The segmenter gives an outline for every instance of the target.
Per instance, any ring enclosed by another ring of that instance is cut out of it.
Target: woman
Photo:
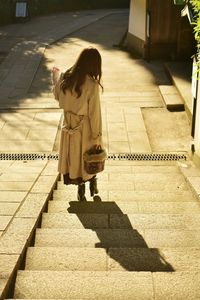
[[[53,69],[53,74],[54,90],[55,99],[59,101],[59,105],[64,111],[64,120],[61,135],[59,156],[58,171],[63,175],[65,184],[78,184],[78,200],[81,201],[86,200],[85,195],[85,182],[89,180],[91,197],[98,193],[96,175],[87,174],[84,169],[83,154],[92,147],[98,148],[102,146],[102,122],[99,91],[99,85],[103,90],[103,88],[100,82],[102,74],[101,67],[101,56],[97,49],[89,47],[83,50],[79,56],[75,64],[59,77],[59,70],[56,68]]]

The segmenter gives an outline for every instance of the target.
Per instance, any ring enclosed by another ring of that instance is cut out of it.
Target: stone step
[[[177,167],[179,166],[179,162],[174,160],[132,160],[115,159],[111,160],[107,160],[105,164],[105,172],[107,167],[110,168],[110,166],[119,167],[134,167],[132,168],[139,167],[144,167],[148,168],[150,167],[154,168],[159,167],[164,167],[166,166],[167,168],[173,166],[173,167]],[[181,154],[186,154],[186,152],[181,152]],[[163,154],[163,152],[158,152],[161,154]],[[148,154],[152,154],[151,152]],[[113,154],[111,153],[110,153],[111,155]],[[126,107],[125,109],[127,109]],[[162,174],[162,171],[161,172]]]
[[[171,111],[183,111],[184,109],[184,104],[182,99],[175,86],[171,85],[160,85],[159,87],[162,97],[167,109]]]
[[[105,168],[103,172],[98,174],[97,177],[98,178],[101,180],[102,176],[102,174],[115,174],[113,173],[122,174],[132,174],[147,173],[151,174],[154,173],[158,174],[159,173],[180,174],[180,170],[178,166],[170,165],[169,166],[165,165],[148,165],[149,163],[153,163],[149,161],[140,161],[143,165],[133,165],[127,166],[129,165],[123,165],[123,160],[122,163],[119,167],[119,165],[108,165],[106,162],[105,167]],[[155,163],[158,163],[158,161],[153,162]],[[140,162],[138,161],[137,161],[138,164]],[[118,162],[116,161],[115,161],[116,163]],[[164,161],[163,161],[164,163],[166,162]]]
[[[118,181],[116,182],[123,181],[127,181],[127,180],[131,181],[135,180],[139,181],[144,179],[151,180],[151,179],[156,180],[168,180],[173,181],[174,179],[183,180],[184,180],[184,177],[182,173],[179,169],[176,169],[176,171],[170,172],[164,172],[164,168],[162,172],[159,172],[156,168],[154,169],[149,169],[145,171],[139,171],[136,169],[135,171],[127,172],[120,172],[120,168],[119,167],[118,172],[105,172],[107,171],[100,173],[101,174],[96,176],[98,181],[103,183],[108,180],[112,182]],[[58,181],[61,183],[65,186],[62,179]]]
[[[172,248],[181,247],[200,247],[200,230],[162,229],[137,229],[139,230],[131,229],[97,229],[93,230],[87,229],[50,229],[47,228],[43,229],[36,229],[35,246],[42,247],[83,247],[108,248],[112,247],[117,248],[137,247],[144,248],[148,247],[153,248],[168,247]]]
[[[145,229],[200,229],[200,214],[127,214],[129,215],[123,214],[95,214],[79,213],[75,214],[57,213],[43,213],[42,222],[41,228],[56,228],[71,229],[69,228],[79,229],[83,228],[92,229],[98,228],[129,229],[133,228],[136,229],[138,228]]]
[[[24,299],[70,299],[121,300],[145,300],[149,299],[162,300],[167,300],[171,299],[176,300],[200,299],[200,272],[196,271],[192,272],[158,272],[154,273],[148,272],[108,272],[98,271],[94,272],[84,271],[77,272],[69,271],[19,271],[17,277],[16,281],[14,297]]]
[[[54,271],[131,271],[149,271],[153,272],[170,271],[182,271],[187,270],[192,271],[196,270],[200,271],[200,248],[179,248],[175,249],[169,248],[120,248],[111,248],[107,249],[95,248],[82,248],[52,247],[29,247],[27,253],[25,269],[39,271],[45,270]]]
[[[151,175],[147,174],[138,174],[131,177],[130,179],[128,175],[125,180],[124,178],[123,180],[123,184],[119,184],[119,182],[122,182],[122,179],[111,180],[107,181],[100,181],[98,182],[98,186],[101,191],[113,190],[120,191],[166,191],[168,192],[185,191],[189,189],[187,184],[183,176],[182,175],[176,176],[178,175],[170,176],[168,173],[168,177],[165,173],[162,177],[161,175],[163,174],[156,174],[156,176]],[[57,185],[57,189],[60,190],[65,190],[67,189],[66,185],[63,184],[63,182],[58,182]]]
[[[73,201],[70,202],[66,201],[49,201],[48,206],[48,213],[73,213],[77,214],[84,213],[90,213],[101,214],[99,213],[108,214],[118,214],[122,215],[127,214],[138,214],[136,213],[145,214],[171,214],[196,213],[196,214],[200,212],[200,207],[198,202],[147,202],[131,201],[127,202],[123,201],[116,202],[104,201],[95,202],[89,201],[81,201],[83,202]]]
[[[196,200],[194,196],[192,195],[191,191],[176,191],[172,192],[152,191],[150,194],[149,191],[118,191],[112,190],[114,191],[109,191],[99,190],[99,196],[100,196],[102,200],[111,201],[142,201],[149,202],[147,201],[153,202],[151,201],[166,202],[183,202],[192,201]],[[76,201],[77,199],[77,187],[67,187],[66,189],[60,190],[54,190],[53,195],[53,199],[56,201]],[[93,199],[90,195],[88,188],[86,188],[86,195],[87,201],[93,201]]]
[[[162,173],[156,172],[148,173],[122,173],[118,172],[120,173],[103,173],[102,172],[103,176],[97,178],[99,183],[105,183],[106,181],[113,182],[123,182],[133,181],[138,182],[143,180],[152,181],[152,179],[158,181],[175,181],[173,180],[180,181],[184,181],[184,176],[179,172],[167,173]]]

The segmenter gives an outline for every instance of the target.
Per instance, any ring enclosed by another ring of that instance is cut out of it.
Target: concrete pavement
[[[147,63],[112,45],[119,44],[127,28],[127,11],[117,10],[101,10],[70,13],[33,19],[28,23],[7,26],[1,29],[0,50],[9,53],[0,66],[0,108],[0,153],[53,153],[58,151],[59,129],[61,112],[52,97],[50,71],[54,65],[64,69],[72,64],[83,47],[93,45],[100,50],[103,60],[103,76],[104,92],[102,96],[102,108],[104,131],[104,141],[109,153],[175,153],[188,154],[190,147],[190,126],[186,112],[168,112],[165,107],[159,85],[167,85],[171,84],[161,62]],[[108,161],[104,174],[100,175],[101,198],[105,201],[120,201],[124,199],[127,204],[121,205],[120,211],[143,214],[128,218],[143,227],[150,228],[152,223],[156,222],[162,226],[164,221],[163,215],[153,221],[147,217],[149,213],[175,213],[171,220],[168,215],[165,225],[173,231],[182,224],[189,223],[190,213],[199,212],[195,197],[199,197],[200,172],[191,161],[173,162],[132,162],[126,160],[122,162],[116,161]],[[47,210],[47,201],[50,199],[58,178],[56,161],[36,160],[34,161],[0,161],[0,290],[1,298],[12,296],[11,283],[19,266],[23,269],[23,255],[27,246],[31,245],[35,228],[39,225],[41,213]],[[75,199],[75,190],[63,190],[62,183],[58,183],[58,190],[54,191],[54,200],[58,194],[59,201]],[[50,202],[50,213],[67,211],[66,203],[55,204],[55,201]],[[148,275],[140,278],[148,284],[148,292],[152,293],[151,276]],[[56,216],[46,216],[46,222],[52,222],[56,227]],[[159,246],[150,240],[150,232],[144,237],[150,242],[150,247]],[[124,226],[123,221],[114,219],[112,224]],[[114,258],[110,264],[115,269],[119,269]],[[168,247],[175,239],[180,239],[178,234],[169,241]],[[102,219],[95,216],[94,220],[102,225]],[[16,293],[16,297],[21,297],[21,286]],[[194,226],[190,225],[192,230],[199,226],[198,219]],[[23,286],[23,273],[18,277]],[[99,241],[91,238],[90,245]],[[108,228],[105,215],[103,224]],[[142,218],[148,225],[141,225]],[[170,260],[176,266],[171,254]],[[81,297],[77,290],[76,297]],[[112,276],[108,281],[113,283]],[[164,281],[166,275],[161,275]],[[144,201],[148,196],[149,202]],[[164,198],[166,203],[160,202]],[[154,206],[151,201],[156,201]],[[144,204],[140,203],[143,198]]]

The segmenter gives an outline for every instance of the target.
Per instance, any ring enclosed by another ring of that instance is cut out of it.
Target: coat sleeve
[[[101,144],[102,128],[102,124],[101,107],[100,102],[99,87],[98,83],[95,82],[93,86],[89,100],[89,118],[91,129],[92,136],[91,137],[93,140],[94,144]]]

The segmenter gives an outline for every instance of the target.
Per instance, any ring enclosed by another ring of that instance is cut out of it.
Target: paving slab
[[[189,202],[196,201],[195,197],[192,195],[190,191],[181,191],[179,190],[171,192],[159,191],[151,191],[151,193],[148,191],[121,191],[109,190],[108,193],[109,194],[108,198],[104,198],[104,199],[108,199],[108,201],[124,201],[153,202],[161,202],[159,203],[166,202]],[[55,191],[55,193],[58,192],[62,192],[60,191]],[[100,194],[101,196],[101,192],[100,190]]]
[[[7,140],[25,140],[28,134],[28,129],[22,128],[20,129],[18,130],[20,131],[16,131],[11,129],[12,130],[6,129],[2,129],[0,132],[0,141],[1,139],[2,143],[6,143]]]
[[[134,248],[112,249],[112,248],[108,250],[108,269],[114,271],[150,271],[155,273],[158,272],[176,272],[176,274],[181,271],[199,271],[199,263],[198,265],[199,257],[199,248],[190,248],[168,249],[163,248],[159,249],[139,248]],[[156,277],[159,278],[159,276]]]
[[[114,122],[116,123],[109,123],[107,124],[108,128],[108,134],[109,140],[114,142],[115,141],[128,141],[128,139],[125,125],[124,123],[120,123]]]
[[[19,203],[22,202],[25,197],[27,193],[27,192],[10,191],[0,191],[0,202],[7,202],[11,203],[15,202]]]
[[[156,300],[175,299],[175,300],[182,299],[184,300],[189,299],[195,300],[200,298],[200,275],[198,271],[194,272],[185,272],[169,273],[153,274],[154,289],[155,293],[155,298]]]
[[[36,160],[32,161],[14,161],[12,165],[7,170],[7,172],[12,174],[13,172],[16,173],[29,174],[27,173],[34,174],[40,174],[44,168],[46,164],[46,161],[39,160]]]
[[[9,113],[11,112],[5,112],[7,111],[3,112],[1,110],[0,117],[1,115],[1,120],[8,122],[6,121],[13,121],[11,122],[16,121],[30,121],[34,119],[36,113],[31,111],[29,112],[30,111],[15,112]]]
[[[129,143],[127,142],[129,141],[111,141],[113,142],[109,143],[108,148],[108,152],[111,153],[129,153],[131,152]]]
[[[138,203],[138,208],[140,213],[166,213],[170,214],[183,213],[195,213],[193,212],[199,213],[200,211],[199,203],[197,202],[164,202],[160,203],[156,202],[149,203],[151,202],[140,202],[142,203]]]
[[[42,228],[75,228],[79,229],[84,228],[108,228],[109,226],[108,219],[108,215],[104,214],[80,214],[80,218],[79,219],[79,215],[75,215],[63,213],[43,213],[42,222]]]
[[[12,216],[0,215],[0,231],[4,231],[8,225],[12,218]]]
[[[10,275],[10,274],[15,267],[15,266],[18,262],[19,258],[19,255],[12,255],[0,254],[0,268],[1,280],[4,279],[9,279]]]
[[[52,190],[55,183],[55,175],[41,175],[37,181],[36,183],[31,190],[31,193],[48,193],[50,189],[51,186]]]
[[[157,170],[156,174],[155,172],[150,174],[148,173],[139,173],[125,174],[127,173],[119,174],[109,174],[109,179],[111,182],[116,181],[131,181],[139,182],[142,181],[149,182],[147,181],[155,180],[158,184],[159,186],[161,180],[162,181],[166,181],[171,182],[176,181],[185,183],[185,179],[181,173],[177,174],[161,173],[160,174]]]
[[[49,194],[48,193],[44,194],[40,193],[41,194],[36,194],[30,193],[32,194],[29,194],[23,203],[20,207],[15,216],[15,217],[20,218],[36,218],[40,215],[43,210],[49,196]]]
[[[117,247],[121,248],[134,247],[139,247],[162,248],[166,247],[170,248],[185,247],[199,247],[200,245],[199,240],[200,230],[172,229],[125,229],[95,229],[95,232],[88,229],[37,229],[35,244],[36,246],[45,247],[59,246],[60,247],[93,247],[98,248]]]
[[[5,290],[7,286],[11,279],[11,274],[16,270],[19,265],[18,263],[19,261],[20,255],[8,255],[0,254],[0,291],[0,295],[4,295]]]
[[[179,190],[182,191],[186,191],[188,190],[188,186],[186,182],[181,181],[178,179],[174,181],[176,182],[170,181],[172,182],[161,179],[157,181],[154,181],[153,178],[145,182],[139,179],[134,182],[136,192],[137,191],[142,191],[140,190],[147,191],[175,191]]]
[[[46,248],[34,247],[30,247],[27,252],[26,263],[26,270],[33,270],[40,271],[38,270],[57,271],[69,271],[73,270],[86,271],[107,271],[107,257],[106,250],[102,249],[84,248],[56,248],[52,247]]]
[[[128,132],[128,136],[130,147],[131,152],[135,153],[139,152],[137,153],[147,152],[151,152],[151,145],[146,131],[138,131],[133,132]]]
[[[98,196],[104,201],[109,202],[107,201],[116,202],[123,201],[127,202],[132,201],[137,201],[141,202],[142,201],[146,202],[150,201],[159,202],[188,202],[197,201],[197,199],[192,195],[190,191],[176,191],[172,192],[158,191],[151,191],[151,193],[148,191],[135,191],[131,190],[127,191],[123,191],[111,189],[106,191],[102,186],[99,190]],[[71,202],[76,201],[77,197],[77,188],[73,189],[67,188],[60,190],[54,190],[53,194],[54,196],[54,201],[64,201]],[[86,195],[87,201],[94,201],[91,197],[87,186],[86,188]]]
[[[108,107],[106,107],[106,112],[107,122],[112,123],[120,122],[124,122],[124,116],[122,108],[120,111],[117,107],[117,109],[114,108],[112,109]],[[102,96],[102,103],[104,99],[106,104],[107,103],[107,99]],[[116,101],[116,98],[113,99]]]
[[[29,132],[27,136],[27,139],[30,140],[54,140],[55,136],[57,132],[57,128],[53,129],[54,130],[50,129],[43,129],[42,131],[38,129],[39,130],[31,129]]]
[[[104,181],[106,182],[99,182],[99,184],[98,184],[100,189],[103,190],[110,190],[108,189],[113,190],[135,190],[134,183],[135,182],[124,182],[123,185],[119,186],[120,185],[116,182],[108,182]],[[57,187],[60,190],[66,190],[66,186],[63,185],[63,182],[58,182]]]
[[[141,181],[143,180],[133,181],[129,181],[127,182],[123,181],[123,185],[119,185],[116,181],[107,181],[101,182],[101,180],[98,184],[100,191],[130,191],[146,191],[155,192],[164,191],[168,192],[170,190],[171,192],[180,193],[184,192],[189,190],[188,184],[183,182],[180,182],[180,179],[175,182],[171,181],[167,182],[166,180],[161,179],[157,182],[152,179],[145,182]],[[62,184],[64,183],[62,183],[58,182],[58,189],[62,190],[66,190],[68,188]]]
[[[118,248],[129,247],[146,247],[146,243],[143,238],[144,234],[144,230],[110,229],[95,229],[95,231],[91,231],[90,229],[37,229],[35,241],[35,246],[44,247],[79,247],[90,248],[92,247],[97,248],[120,247]]]
[[[199,247],[199,241],[200,231],[198,230],[187,230],[175,229],[177,230],[163,229],[154,230],[148,229],[150,230],[145,230],[145,233],[144,238],[149,247],[168,247],[172,248],[183,247]]]
[[[130,114],[125,113],[124,115],[126,124],[126,127],[128,132],[133,131],[145,131],[146,129],[144,123],[143,117],[142,116],[140,112],[140,114],[136,114],[135,112],[135,114],[129,113]]]
[[[37,179],[38,175],[39,174],[26,174],[26,175],[25,177],[23,173],[5,173],[0,176],[0,181],[2,182],[6,182],[10,181],[15,182],[20,182],[25,180],[25,178],[27,182],[33,182]]]
[[[138,174],[143,173],[141,174],[147,173],[151,174],[156,173],[156,174],[167,173],[175,175],[180,174],[180,171],[178,167],[176,166],[149,166],[145,165],[147,166],[132,166],[132,169],[135,174]]]
[[[58,161],[50,160],[46,166],[42,173],[44,175],[54,175],[58,173]]]
[[[53,200],[56,201],[68,201],[66,202],[72,201],[76,201],[77,199],[77,187],[76,189],[69,190],[71,189],[63,190],[54,190],[53,193]],[[100,199],[98,200],[103,200],[108,201],[108,193],[109,192],[100,190],[98,196]],[[88,202],[94,201],[93,197],[91,197],[88,187],[86,187],[86,198]]]
[[[26,153],[45,152],[49,152],[53,151],[53,147],[54,143],[52,140],[36,140],[33,144],[33,141],[29,140],[3,140],[5,141],[1,144],[0,145],[0,152],[5,152]],[[31,152],[30,150],[31,148]]]
[[[12,165],[13,161],[5,161],[1,160],[0,163],[0,172],[4,173],[2,172],[4,172]]]
[[[125,249],[110,248],[108,251],[108,270],[115,271],[126,271],[130,272],[137,271],[139,272],[144,271],[149,272],[147,271],[156,272],[174,272],[174,266],[170,262],[170,258],[168,254],[167,260],[164,255],[165,252],[161,249],[138,248],[123,248]],[[186,260],[185,263],[186,266]]]
[[[135,299],[135,296],[139,300],[153,299],[153,292],[152,277],[150,272],[137,274],[136,273],[126,274],[124,272],[106,273],[101,271],[99,272],[82,272],[50,271],[27,271],[25,272],[21,271],[18,276],[14,298],[24,297],[29,298],[42,298],[46,299],[50,297],[58,299],[60,298],[65,299],[69,298],[74,299],[82,297],[91,299],[95,298],[96,299]]]
[[[25,180],[24,182],[20,181],[8,181],[4,182],[0,182],[0,190],[3,191],[18,191],[16,192],[23,191],[21,192],[25,191],[29,191],[33,183],[28,181],[26,182]]]
[[[132,173],[132,166],[124,166],[126,165],[122,166],[124,165],[119,166],[115,165],[117,166],[113,166],[106,164],[105,165],[104,174],[105,172],[110,173]]]
[[[16,213],[18,208],[19,208],[20,204],[21,203],[16,203],[12,202],[14,203],[4,202],[0,202],[0,216],[12,216]]]
[[[115,159],[117,160],[112,160],[106,161],[106,165],[113,166],[113,165],[116,166],[175,166],[177,165],[177,161],[172,160],[170,161],[164,161],[166,160],[158,161],[154,160],[150,161],[145,160],[122,160],[118,159],[120,160]],[[164,153],[162,152],[158,152],[159,154],[163,154]],[[184,152],[180,154],[187,154]],[[167,153],[165,152],[164,152],[165,155]],[[184,161],[186,160],[184,159],[183,159]],[[146,153],[149,154],[151,153]]]
[[[18,219],[20,218],[13,220],[11,224],[4,235],[0,237],[0,253],[3,254],[12,255],[14,254],[21,255],[25,248],[32,232],[33,232],[36,221],[35,219]]]
[[[139,228],[144,229],[175,229],[173,230],[180,229],[200,229],[200,214],[189,214],[189,212],[186,214],[181,214],[180,212],[177,214],[168,214],[165,212],[162,214],[156,214],[155,212],[151,214],[126,214],[122,215],[116,214],[110,214],[110,228],[121,229],[119,228],[129,229],[133,228],[135,229]]]
[[[60,201],[49,201],[48,206],[48,212],[53,213],[62,213],[66,212],[71,213],[88,213],[92,214],[94,213],[98,214],[113,213],[121,214],[126,213],[138,213],[139,211],[138,204],[136,201],[129,203],[131,202],[126,202],[120,201],[119,203],[113,202],[105,202],[101,201],[91,202],[93,201],[84,202],[70,201],[72,202]]]
[[[66,212],[73,213],[98,213],[102,214],[107,213],[114,213],[122,215],[123,214],[155,214],[162,214],[167,213],[167,214],[190,213],[196,213],[200,212],[199,203],[197,202],[166,202],[157,202],[155,201],[151,203],[150,201],[146,202],[145,201],[141,202],[132,200],[128,202],[126,201],[122,201],[114,202],[110,201],[94,202],[90,201],[82,203],[75,201],[55,201],[49,202],[48,208],[48,212],[53,213],[57,213],[61,212],[62,213]]]
[[[180,214],[182,213],[174,214],[166,214],[168,213],[160,214],[109,214],[95,214],[80,213],[76,215],[68,214],[64,213],[44,213],[42,221],[42,228],[71,228],[78,229],[85,228],[92,229],[97,228],[132,229],[130,228],[138,229],[136,228],[147,229],[195,229],[200,228],[200,214]]]
[[[23,111],[20,113],[11,113],[12,117],[8,116],[6,112],[1,114],[2,118],[6,123],[0,131],[0,138],[2,141],[0,148],[0,151],[8,152],[12,151],[19,152],[25,152],[36,151],[49,151],[53,150],[53,146],[55,138],[57,133],[57,128],[60,121],[61,112],[43,112],[27,113]],[[31,127],[32,122],[38,126],[36,127]],[[16,126],[19,130],[15,131]],[[23,121],[26,123],[24,127]],[[43,129],[41,132],[41,127]],[[45,124],[45,126],[42,125]],[[54,125],[54,127],[51,126]]]
[[[186,249],[188,248],[171,249],[163,248],[159,249],[141,248],[111,248],[107,250],[99,248],[70,248],[56,247],[58,248],[50,247],[29,247],[28,249],[26,263],[26,270],[33,270],[37,271],[41,270],[52,271],[97,271],[142,271],[161,272],[195,270],[200,270],[199,263],[198,263],[200,259],[199,248],[194,248]]]

